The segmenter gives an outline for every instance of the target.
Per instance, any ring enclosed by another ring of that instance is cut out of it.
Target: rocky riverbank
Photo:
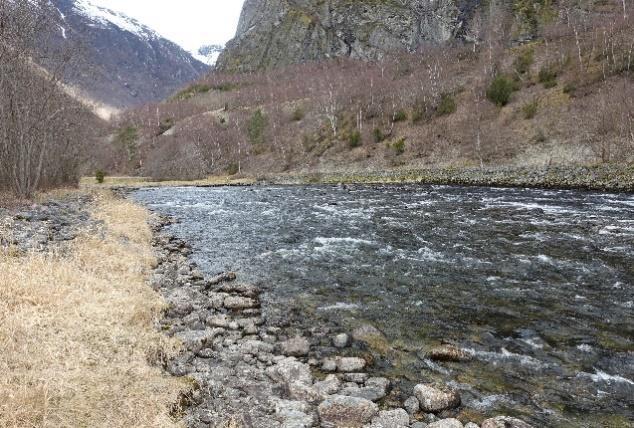
[[[34,251],[43,251],[53,246],[72,241],[82,231],[95,228],[99,222],[92,219],[88,210],[89,205],[94,201],[90,195],[78,194],[46,201],[40,204],[33,204],[10,210],[0,208],[0,246],[10,246],[21,252]]]
[[[176,359],[167,363],[166,368],[173,376],[189,376],[194,382],[193,393],[184,398],[184,417],[188,426],[197,428],[226,426],[298,428],[304,427],[465,428],[524,428],[530,425],[514,418],[502,416],[481,421],[481,426],[467,419],[462,412],[460,393],[446,385],[429,384],[423,379],[410,391],[392,391],[396,384],[391,379],[371,376],[373,359],[353,356],[358,348],[384,340],[382,333],[370,325],[364,325],[351,332],[337,332],[315,326],[308,331],[297,331],[283,317],[266,315],[280,312],[266,307],[275,303],[263,298],[258,287],[240,282],[234,273],[228,272],[207,278],[189,258],[191,250],[188,244],[170,235],[165,229],[171,222],[169,218],[155,216],[152,225],[155,235],[154,244],[159,260],[152,279],[152,286],[164,295],[169,304],[169,309],[161,323],[162,329],[169,335],[178,337],[184,343],[185,351]],[[438,360],[468,358],[452,347],[444,347],[433,351],[430,357]]]
[[[530,426],[517,419],[501,416],[476,423],[466,418],[459,392],[447,385],[429,384],[423,379],[410,391],[402,391],[395,380],[371,375],[374,362],[370,354],[362,354],[357,351],[385,340],[381,332],[369,324],[349,332],[335,331],[325,326],[315,326],[304,332],[282,315],[283,309],[266,307],[277,304],[262,297],[259,287],[242,283],[230,272],[207,278],[190,259],[191,249],[188,244],[170,235],[165,229],[172,220],[154,215],[151,219],[157,263],[149,284],[164,296],[169,306],[160,323],[160,330],[184,343],[184,350],[174,359],[164,358],[165,369],[173,376],[191,378],[192,388],[174,407],[174,416],[184,418],[188,427],[249,427],[264,428],[337,427],[486,428],[524,428]],[[87,195],[77,195],[2,213],[1,237],[3,246],[10,246],[21,252],[50,250],[63,247],[81,232],[100,233],[101,222],[92,217],[89,210],[94,198]],[[470,358],[448,345],[430,352],[429,358],[439,361]]]
[[[383,171],[332,172],[277,175],[261,178],[261,180],[277,184],[305,184],[310,183],[331,184],[344,183],[348,184],[409,183],[416,183],[430,185],[446,185],[508,187],[596,190],[618,192],[634,192],[634,166],[618,164],[603,164],[591,166],[510,167],[460,168],[436,168]]]

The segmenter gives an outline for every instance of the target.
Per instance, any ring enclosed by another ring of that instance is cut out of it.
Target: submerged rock
[[[422,411],[430,413],[434,413],[460,406],[461,402],[460,396],[457,391],[447,388],[440,388],[422,384],[414,386],[414,394],[418,400]]]
[[[378,406],[371,401],[362,398],[338,395],[333,395],[324,400],[318,407],[318,412],[323,427],[344,428],[359,428],[370,422],[378,412]]]
[[[488,419],[482,423],[481,428],[533,428],[532,426],[519,419],[511,417],[505,416],[499,416],[494,418]]]

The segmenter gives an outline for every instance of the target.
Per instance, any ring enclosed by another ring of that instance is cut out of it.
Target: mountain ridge
[[[122,13],[117,12],[96,5],[89,0],[53,0],[52,3],[60,14],[59,31],[53,43],[71,47],[78,46],[84,63],[82,67],[75,67],[67,73],[65,83],[77,88],[95,101],[117,108],[127,108],[166,98],[187,83],[203,76],[210,69],[207,65],[197,60],[187,51],[136,20]]]

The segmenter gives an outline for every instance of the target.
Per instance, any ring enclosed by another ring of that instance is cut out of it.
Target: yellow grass
[[[97,198],[94,216],[104,221],[104,238],[93,232],[76,239],[65,254],[37,254],[19,255],[12,251],[0,251],[0,409],[0,427],[168,427],[181,425],[170,417],[169,412],[185,382],[171,377],[152,364],[164,356],[176,353],[179,345],[156,331],[155,324],[165,303],[146,283],[147,275],[154,261],[150,245],[151,233],[146,223],[147,211],[128,202],[101,193]]]
[[[212,186],[235,185],[247,185],[256,183],[256,179],[245,177],[238,178],[230,176],[211,176],[204,179],[185,181],[178,180],[164,181],[153,181],[149,178],[145,177],[115,177],[106,177],[103,184],[97,184],[94,177],[83,177],[80,182],[81,187],[85,189],[106,188],[119,186],[142,187],[176,187],[199,186]]]

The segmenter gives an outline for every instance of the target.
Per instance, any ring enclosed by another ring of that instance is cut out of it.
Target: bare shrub
[[[50,36],[56,27],[53,10],[49,2],[42,0],[1,0],[0,5],[0,166],[0,187],[9,189],[19,197],[28,198],[37,190],[57,186],[77,183],[82,149],[92,127],[83,125],[95,120],[88,110],[65,94],[61,87],[62,78],[73,57],[72,50],[49,45]],[[40,66],[45,63],[46,69]]]

